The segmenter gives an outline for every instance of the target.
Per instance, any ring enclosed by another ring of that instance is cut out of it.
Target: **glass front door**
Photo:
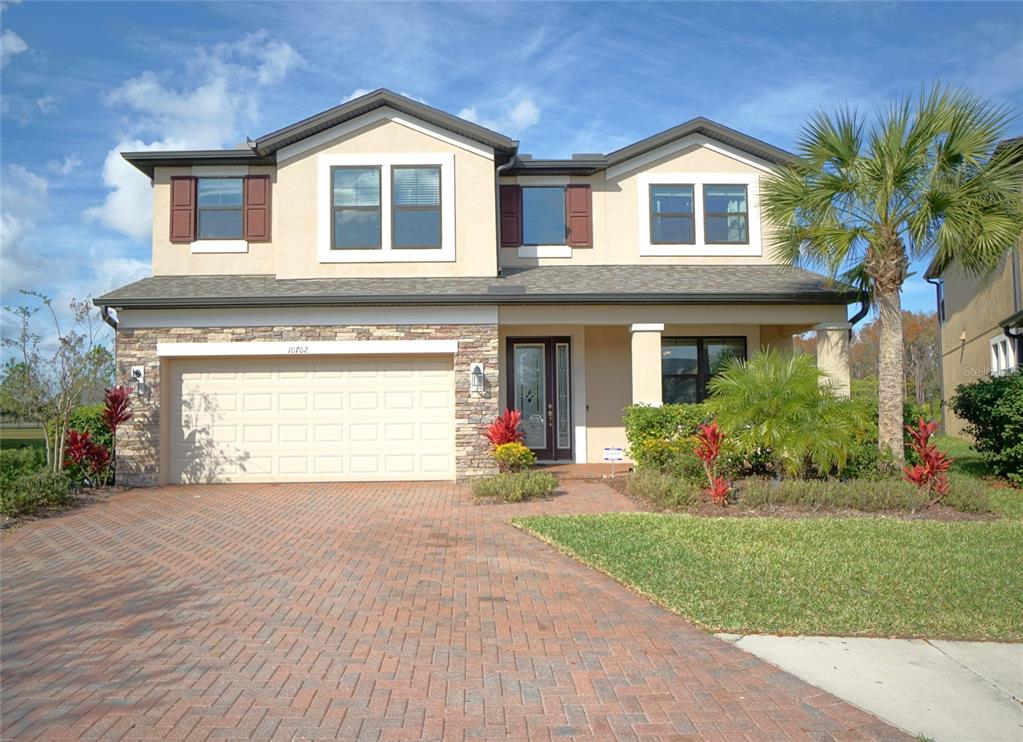
[[[542,460],[572,459],[571,394],[570,346],[568,338],[513,338],[508,341],[509,386],[507,406],[522,413],[522,430],[524,434],[524,444]]]

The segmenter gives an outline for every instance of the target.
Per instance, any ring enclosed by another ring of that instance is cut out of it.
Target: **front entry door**
[[[508,338],[508,353],[509,378],[507,407],[522,412],[522,427],[525,445],[533,451],[540,460],[572,460],[570,340],[566,337],[549,338]]]

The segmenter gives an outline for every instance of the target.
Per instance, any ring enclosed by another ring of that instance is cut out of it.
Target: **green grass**
[[[42,428],[4,428],[0,430],[0,450],[5,449],[27,447],[36,447],[45,448],[45,442]]]
[[[891,636],[1023,641],[1023,523],[1014,521],[972,522],[905,521],[879,518],[818,519],[710,518],[674,514],[620,513],[590,516],[547,516],[516,519],[513,523],[707,629],[737,633]]]
[[[996,486],[989,486],[989,497],[992,510],[995,514],[1003,518],[1023,520],[1023,490],[1011,488],[991,476],[981,455],[977,452],[969,441],[956,437],[943,435],[933,438],[937,447],[954,459],[950,471],[981,479],[985,479]]]

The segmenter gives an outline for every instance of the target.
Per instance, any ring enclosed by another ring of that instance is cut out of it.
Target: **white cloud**
[[[477,106],[471,105],[460,110],[457,115],[468,120],[495,131],[513,136],[517,135],[538,123],[541,118],[541,108],[530,95],[523,94],[519,91],[513,91],[512,95],[485,107],[488,111],[495,111],[496,115],[483,115]]]
[[[103,182],[110,190],[103,204],[87,209],[85,217],[136,239],[149,236],[152,210],[150,186],[146,178],[121,158],[120,152],[131,150],[220,148],[244,139],[247,128],[257,121],[260,97],[265,86],[278,82],[291,71],[304,63],[298,52],[285,42],[271,38],[260,30],[236,41],[220,43],[209,49],[198,49],[188,68],[194,85],[182,88],[168,86],[156,72],[148,71],[127,80],[107,95],[105,103],[125,111],[123,122],[126,132],[106,157],[103,170]]]
[[[83,162],[78,153],[73,153],[64,157],[62,161],[53,160],[47,161],[47,169],[53,173],[63,175],[68,175],[82,165]]]
[[[14,32],[9,29],[5,29],[0,36],[0,68],[4,67],[17,55],[23,53],[28,50],[28,46],[26,42]]]
[[[38,220],[46,212],[48,197],[48,182],[45,177],[37,175],[20,165],[10,164],[3,167],[0,185],[0,249],[4,254],[5,262],[9,251],[17,249]]]
[[[14,120],[21,125],[26,125],[36,118],[38,114],[50,114],[58,111],[57,98],[51,95],[46,95],[34,98],[17,95],[4,94],[0,99],[0,112],[3,116]]]
[[[157,141],[148,143],[137,140],[123,140],[106,155],[103,168],[103,183],[110,191],[102,205],[89,208],[84,213],[85,218],[139,240],[144,239],[150,235],[152,220],[152,195],[151,186],[147,178],[124,159],[120,153],[124,151],[137,151],[184,148],[180,143],[172,141]]]

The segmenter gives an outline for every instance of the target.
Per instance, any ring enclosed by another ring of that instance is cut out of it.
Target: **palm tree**
[[[853,109],[814,115],[799,134],[797,160],[766,181],[761,196],[766,221],[776,232],[776,254],[789,263],[815,266],[866,288],[879,318],[879,448],[889,449],[899,463],[903,462],[903,431],[904,367],[900,293],[912,260],[935,257],[941,266],[954,260],[970,273],[981,274],[993,269],[1023,231],[1023,170],[1018,149],[998,147],[1012,118],[1007,110],[968,93],[935,87],[917,98],[907,97],[878,112],[870,124]]]

